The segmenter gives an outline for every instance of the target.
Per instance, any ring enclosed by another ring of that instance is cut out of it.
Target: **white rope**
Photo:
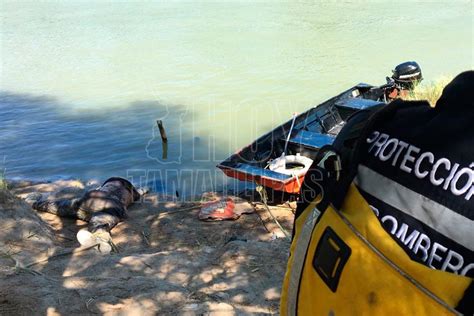
[[[294,125],[296,118],[296,113],[294,113],[293,116],[292,123],[286,140],[284,149],[283,153],[283,157],[286,156],[287,149],[288,143],[290,139],[291,135]]]
[[[298,184],[299,188],[301,188],[301,184],[299,180],[299,177],[295,174],[297,173],[293,172],[293,176],[295,177]]]
[[[264,206],[276,224],[283,233],[288,240],[291,241],[291,234],[286,231],[279,222],[275,216],[274,216],[269,207],[267,204],[267,199],[266,192],[263,186],[261,185],[257,185],[256,190],[259,194]]]

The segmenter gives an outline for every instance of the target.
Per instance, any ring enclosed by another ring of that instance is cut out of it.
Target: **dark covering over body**
[[[140,195],[131,183],[123,178],[114,177],[108,179],[98,188],[87,192],[80,198],[70,200],[68,199],[62,199],[53,201],[41,200],[33,203],[32,207],[38,211],[51,213],[63,217],[68,217],[77,218],[89,222],[89,231],[94,232],[99,229],[104,229],[109,231],[121,221],[127,217],[127,209],[131,204],[139,199]]]

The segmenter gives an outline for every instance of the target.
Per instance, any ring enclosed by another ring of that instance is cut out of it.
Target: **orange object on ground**
[[[225,198],[214,201],[208,202],[203,205],[199,213],[199,219],[202,220],[209,221],[232,220],[238,219],[241,215],[234,212],[235,206],[234,202],[231,197]]]

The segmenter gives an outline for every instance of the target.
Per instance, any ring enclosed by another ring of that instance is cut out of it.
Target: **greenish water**
[[[473,68],[473,2],[342,2],[325,3],[279,2],[168,3],[56,2],[1,2],[0,6],[0,158],[5,158],[6,178],[53,179],[57,177],[102,178],[112,175],[141,175],[149,181],[154,176],[161,187],[170,179],[185,178],[192,191],[217,188],[223,183],[223,177],[213,175],[216,163],[271,128],[289,119],[293,112],[300,112],[361,81],[380,85],[396,64],[408,60],[418,60],[427,81]],[[156,132],[155,121],[158,117],[163,120],[170,139],[167,161],[162,160],[161,142],[153,137]]]

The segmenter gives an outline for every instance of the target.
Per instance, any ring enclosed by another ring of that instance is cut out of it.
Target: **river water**
[[[420,3],[383,1],[361,2],[335,1],[331,3],[274,2],[170,3],[106,2],[2,2],[0,8],[0,167],[9,179],[53,180],[58,178],[103,179],[111,175],[127,176],[138,182],[151,182],[156,190],[194,194],[228,185],[223,176],[214,166],[228,155],[270,129],[289,119],[293,112],[300,112],[359,82],[382,84],[397,63],[414,59],[422,66],[425,82],[473,68],[473,6],[471,1],[424,2]],[[163,159],[161,142],[156,124],[157,119],[162,119],[169,138],[168,158]]]

